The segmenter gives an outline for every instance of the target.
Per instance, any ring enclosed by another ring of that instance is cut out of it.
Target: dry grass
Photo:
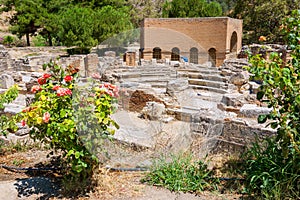
[[[96,188],[95,195],[96,195],[98,199],[108,200],[115,199],[122,197],[131,198],[141,195],[143,190],[145,186],[141,184],[139,180],[140,180],[144,173],[140,172],[111,172],[107,169],[101,168],[96,176],[97,181],[98,183],[98,187]]]

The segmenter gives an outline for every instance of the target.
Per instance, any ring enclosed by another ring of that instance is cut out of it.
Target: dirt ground
[[[2,166],[29,167],[47,167],[56,166],[55,162],[50,163],[47,154],[51,151],[45,150],[29,150],[29,152],[10,152],[2,153],[0,157],[0,163],[2,167],[0,169],[0,199],[3,197],[8,200],[13,199],[23,199],[27,200],[36,199],[66,199],[64,200],[74,199],[64,196],[61,190],[59,180],[59,175],[52,172],[30,172],[18,170],[8,170]],[[222,200],[226,199],[230,200],[237,199],[244,199],[241,195],[232,193],[222,194],[218,191],[212,192],[205,192],[197,195],[188,193],[171,192],[168,190],[163,188],[147,185],[140,182],[141,179],[145,176],[145,172],[112,172],[106,169],[100,169],[101,173],[97,174],[98,186],[95,190],[84,196],[78,197],[76,199],[89,199],[94,200],[98,199],[105,200],[187,200],[202,200],[206,199],[213,200]]]

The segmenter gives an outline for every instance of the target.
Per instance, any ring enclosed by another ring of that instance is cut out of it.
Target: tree
[[[259,37],[263,36],[267,37],[268,41],[273,43],[282,42],[282,38],[279,29],[280,23],[282,19],[290,13],[292,9],[300,8],[300,0],[284,0],[286,1],[278,0],[272,0],[268,1],[260,0],[238,0],[231,16],[235,18],[243,19],[244,29],[244,42],[249,43],[258,42]]]
[[[174,0],[170,2],[166,1],[163,6],[163,17],[169,17],[173,18],[180,17],[212,17],[221,16],[222,14],[222,9],[220,4],[216,2],[210,2],[210,3],[205,0]]]
[[[114,36],[119,33],[129,30],[133,28],[133,24],[131,22],[129,14],[128,15],[129,11],[128,7],[120,8],[115,8],[111,6],[106,6],[96,11],[95,16],[94,26],[95,26],[94,34],[94,38],[95,38],[100,42],[102,42],[107,39]]]
[[[65,10],[61,11],[59,15],[60,21],[58,22],[60,25],[59,29],[58,36],[63,45],[69,46],[90,47],[95,45],[98,43],[98,39],[93,38],[95,13],[91,8],[81,7],[77,6],[73,6]]]
[[[42,4],[42,0],[25,0],[27,1],[19,0],[2,0],[1,3],[2,7],[1,11],[11,11],[13,10],[15,14],[14,14],[10,20],[10,25],[11,23],[10,31],[14,34],[18,34],[16,35],[20,38],[25,35],[26,37],[27,45],[30,46],[30,43],[29,36],[33,34],[37,31],[40,26],[38,23],[38,19],[42,16],[41,15],[43,9]]]

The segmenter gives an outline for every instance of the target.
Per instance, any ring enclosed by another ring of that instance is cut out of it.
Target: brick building
[[[204,63],[210,61],[216,66],[220,66],[226,58],[232,57],[236,57],[237,53],[241,50],[242,42],[242,20],[234,19],[226,17],[208,17],[206,18],[145,18],[141,25],[141,34],[140,43],[141,47],[140,52],[140,57],[146,60],[157,59],[167,59],[176,61],[185,58],[188,62],[197,64],[200,63]]]

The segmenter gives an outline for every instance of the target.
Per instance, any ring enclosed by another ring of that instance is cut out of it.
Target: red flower
[[[54,86],[53,86],[52,90],[57,90],[61,87],[58,85]]]
[[[43,121],[46,123],[48,123],[50,119],[50,114],[47,112],[45,112],[43,116]]]
[[[73,77],[69,75],[68,75],[64,78],[65,82],[71,82],[73,79]]]
[[[33,87],[32,85],[31,92],[36,93],[37,91],[41,91],[42,89],[40,86],[36,85],[34,85]]]
[[[51,74],[45,73],[43,76],[44,79],[50,78],[51,76]]]
[[[57,96],[61,96],[70,95],[71,96],[72,95],[72,91],[70,89],[66,88],[59,88],[57,91]]]
[[[46,83],[46,79],[43,77],[41,77],[37,79],[38,83],[41,85],[45,84]]]
[[[22,119],[21,124],[23,127],[26,125],[26,121],[24,120],[23,121]]]

